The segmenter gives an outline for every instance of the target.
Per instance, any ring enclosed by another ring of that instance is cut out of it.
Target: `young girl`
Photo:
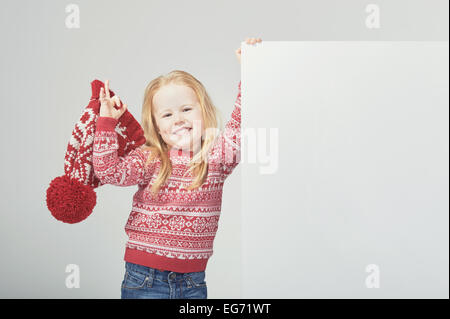
[[[93,165],[95,174],[102,182],[120,186],[139,185],[133,199],[132,209],[125,227],[128,238],[125,253],[125,273],[121,289],[121,298],[148,298],[207,299],[207,288],[205,278],[206,265],[213,252],[213,241],[217,231],[221,208],[222,191],[224,182],[240,161],[240,115],[241,81],[238,85],[238,93],[233,112],[222,133],[217,130],[217,111],[201,82],[188,73],[176,70],[152,80],[145,90],[142,112],[142,125],[147,142],[123,157],[118,157],[118,142],[115,128],[119,118],[127,110],[127,104],[122,105],[118,96],[110,97],[108,79],[100,94],[101,106],[94,139]],[[248,38],[245,43],[254,44],[262,39]],[[240,63],[240,47],[235,53]]]

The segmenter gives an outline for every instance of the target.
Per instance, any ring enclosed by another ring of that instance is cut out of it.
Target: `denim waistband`
[[[175,272],[167,270],[161,270],[149,267],[128,262],[126,262],[126,270],[139,273],[154,279],[158,279],[165,282],[183,280],[191,275],[199,273],[203,273],[205,271],[199,272],[183,273]]]

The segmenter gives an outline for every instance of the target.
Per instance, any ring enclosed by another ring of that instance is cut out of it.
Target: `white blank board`
[[[263,42],[254,46],[242,44],[242,146],[241,163],[243,191],[242,202],[243,273],[242,298],[448,298],[449,250],[449,200],[449,157],[448,42]]]

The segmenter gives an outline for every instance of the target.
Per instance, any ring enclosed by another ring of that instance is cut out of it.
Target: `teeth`
[[[186,128],[185,128],[183,129],[178,131],[174,134],[181,135],[187,133],[191,130]]]

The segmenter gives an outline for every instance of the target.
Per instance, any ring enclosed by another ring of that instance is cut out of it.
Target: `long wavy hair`
[[[153,97],[160,88],[166,85],[171,84],[184,85],[191,88],[195,92],[201,108],[202,114],[202,129],[201,148],[191,159],[188,165],[189,167],[183,177],[191,171],[194,181],[185,189],[190,190],[200,187],[206,179],[208,171],[207,155],[215,140],[219,131],[223,128],[218,128],[218,117],[221,118],[221,114],[214,105],[205,88],[202,83],[189,73],[179,70],[175,70],[165,75],[162,75],[152,80],[146,87],[143,101],[142,114],[142,125],[144,132],[146,142],[143,146],[144,149],[150,150],[150,155],[147,160],[146,165],[156,158],[159,158],[161,163],[159,173],[151,188],[151,192],[155,195],[166,182],[172,172],[172,165],[169,156],[170,147],[165,142],[158,132],[154,112]],[[222,126],[221,120],[220,125]]]

